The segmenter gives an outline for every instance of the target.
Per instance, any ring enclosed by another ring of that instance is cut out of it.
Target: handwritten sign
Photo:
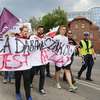
[[[35,38],[29,39],[24,39],[13,37],[8,37],[0,39],[0,70],[3,71],[9,71],[24,70],[29,69],[33,66],[43,65],[48,63],[50,60],[50,62],[52,61],[56,63],[58,63],[59,68],[60,66],[69,64],[71,62],[70,58],[73,52],[75,47],[73,46],[64,44],[58,41],[56,41],[51,38],[47,37],[40,40],[39,39],[34,37]]]

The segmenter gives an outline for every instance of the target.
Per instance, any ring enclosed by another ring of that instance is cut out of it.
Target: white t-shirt
[[[54,40],[58,40],[58,41],[63,43],[68,44],[68,37],[61,35],[56,35],[54,38]]]

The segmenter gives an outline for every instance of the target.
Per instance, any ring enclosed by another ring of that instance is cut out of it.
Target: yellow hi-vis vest
[[[93,54],[93,49],[91,48],[92,46],[92,44],[90,40],[88,40],[88,49],[87,46],[84,40],[81,40],[82,46],[80,50],[80,54],[82,55]]]

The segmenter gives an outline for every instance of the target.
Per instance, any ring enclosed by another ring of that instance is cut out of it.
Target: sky
[[[23,20],[27,20],[31,18],[33,17],[31,16],[35,16],[37,18],[41,17],[59,6],[67,12],[78,11],[86,11],[91,8],[94,7],[100,7],[100,0],[0,0],[0,12],[1,14],[2,10],[4,7],[11,11],[13,14],[19,18],[21,18]]]

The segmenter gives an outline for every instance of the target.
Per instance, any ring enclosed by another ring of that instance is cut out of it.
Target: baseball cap
[[[84,32],[84,36],[88,36],[89,34],[89,32]]]

